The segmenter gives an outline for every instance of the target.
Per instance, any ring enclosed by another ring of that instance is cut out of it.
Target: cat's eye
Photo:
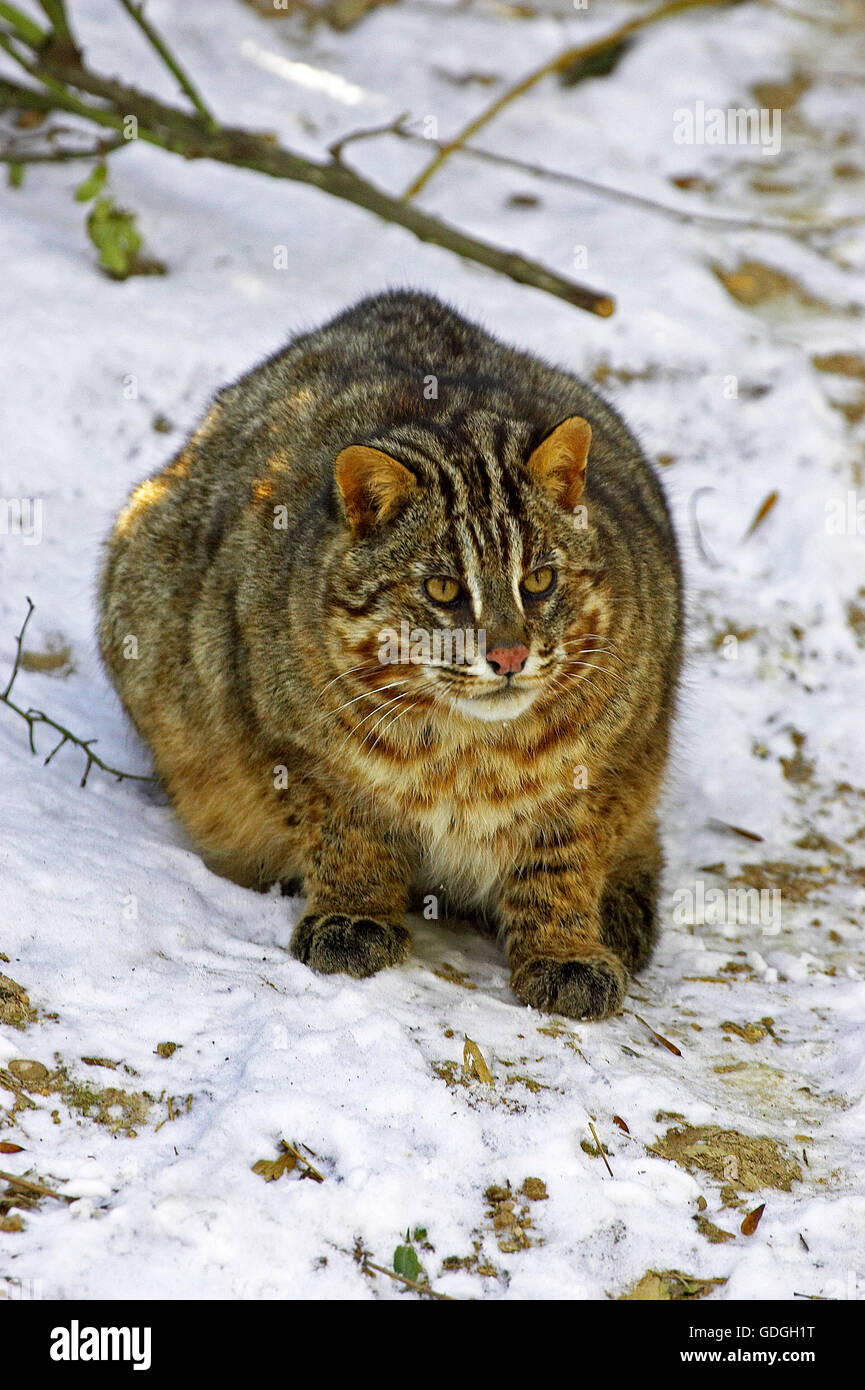
[[[556,572],[551,566],[543,566],[526,574],[521,585],[524,591],[536,597],[549,593],[556,582]]]
[[[425,588],[428,595],[435,602],[441,604],[449,604],[454,602],[462,592],[460,584],[455,580],[446,576],[429,577],[425,582]]]

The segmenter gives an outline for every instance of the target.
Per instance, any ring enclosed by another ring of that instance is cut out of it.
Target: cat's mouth
[[[508,681],[496,685],[493,689],[481,690],[476,694],[451,695],[451,702],[458,711],[471,717],[486,721],[501,721],[516,718],[527,710],[534,700],[537,693],[537,687],[517,686]]]

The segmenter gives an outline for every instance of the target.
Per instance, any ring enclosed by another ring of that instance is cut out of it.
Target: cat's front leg
[[[359,813],[330,808],[309,836],[304,871],[304,886],[309,906],[295,927],[289,949],[295,957],[319,973],[345,973],[360,979],[403,961],[412,942],[404,921],[409,873],[404,849],[392,833],[383,830]]]
[[[507,951],[512,970],[510,986],[522,1002],[546,1012],[555,1012],[573,1018],[600,1019],[621,1010],[629,973],[620,958],[603,940],[599,905],[605,874],[591,846],[582,845],[561,834],[552,842],[537,846],[508,876],[499,899],[499,916],[505,932]]]

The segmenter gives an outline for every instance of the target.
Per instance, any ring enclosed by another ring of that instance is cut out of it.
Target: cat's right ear
[[[573,509],[583,494],[588,455],[592,436],[590,424],[583,417],[573,416],[563,421],[535,449],[528,461],[530,471],[552,499],[568,510]]]
[[[407,468],[389,455],[372,447],[353,445],[342,450],[337,457],[335,467],[336,479],[350,526],[357,536],[363,536],[379,522],[386,520],[418,485],[416,478]]]

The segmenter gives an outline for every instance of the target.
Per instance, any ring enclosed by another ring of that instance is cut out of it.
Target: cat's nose
[[[498,675],[510,675],[522,671],[530,653],[528,647],[524,645],[516,645],[511,647],[497,647],[486,653],[486,659]]]

